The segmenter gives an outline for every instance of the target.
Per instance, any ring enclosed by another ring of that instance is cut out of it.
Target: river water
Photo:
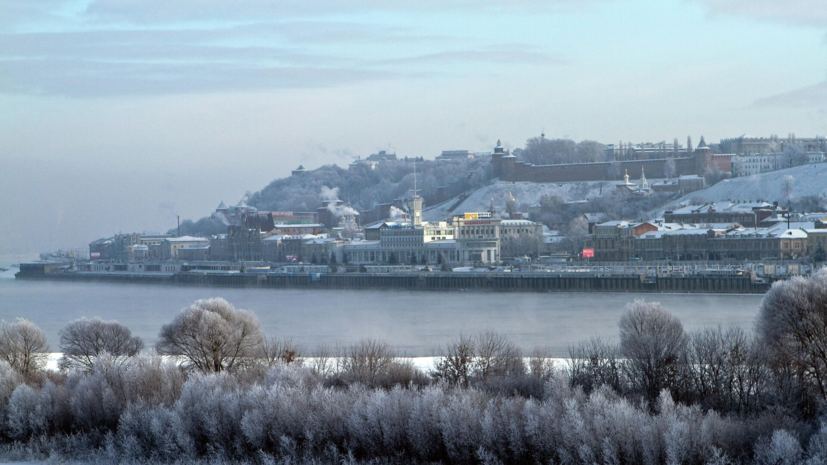
[[[267,336],[290,337],[309,351],[320,344],[351,343],[363,338],[387,339],[406,357],[432,356],[458,335],[493,329],[508,336],[527,352],[537,347],[549,348],[554,356],[565,357],[570,345],[594,335],[617,340],[617,322],[626,304],[637,298],[659,301],[682,321],[687,330],[719,325],[737,325],[751,331],[762,296],[752,295],[637,294],[625,293],[527,293],[434,291],[249,289],[196,287],[154,284],[79,283],[44,281],[20,281],[13,278],[14,268],[0,274],[0,319],[11,320],[22,316],[45,330],[53,351],[59,350],[59,331],[68,322],[76,318],[98,316],[107,320],[117,320],[143,339],[148,347],[154,344],[161,326],[171,320],[177,312],[199,298],[223,297],[238,307],[255,312]],[[0,268],[11,268],[8,260],[0,263]]]

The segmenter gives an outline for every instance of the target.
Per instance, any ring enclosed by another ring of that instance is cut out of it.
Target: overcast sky
[[[194,219],[209,214],[220,201],[236,203],[247,190],[255,191],[301,164],[311,168],[328,163],[347,164],[353,157],[388,148],[402,155],[432,158],[445,149],[489,150],[497,139],[514,148],[544,130],[548,137],[641,142],[706,137],[707,142],[742,134],[815,136],[827,133],[827,11],[822,0],[486,0],[389,2],[377,0],[320,1],[310,0],[199,1],[195,0],[0,0],[0,254],[36,252],[66,246],[81,246],[98,237],[120,231],[165,230],[175,225],[175,214]]]

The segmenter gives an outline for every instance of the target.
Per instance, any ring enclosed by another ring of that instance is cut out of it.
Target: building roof
[[[206,244],[208,245],[192,245],[184,246],[179,249],[179,251],[184,250],[208,250],[210,249],[210,245]]]
[[[216,210],[226,210],[228,207],[226,205],[223,200],[222,200]]]
[[[295,229],[310,228],[315,228],[317,229],[324,228],[324,225],[316,223],[308,224],[294,223],[296,224],[279,224],[275,225],[277,229],[287,229],[291,228]]]
[[[167,238],[166,240],[170,242],[208,242],[209,239],[202,237],[186,236],[177,237]]]
[[[702,205],[691,205],[676,209],[672,211],[672,215],[702,214],[723,212],[728,213],[736,213],[751,212],[756,209],[765,209],[774,207],[770,203],[761,201],[757,202],[738,202],[724,201],[720,202],[707,203]]]
[[[781,237],[785,239],[798,239],[807,238],[807,234],[805,230],[797,229],[789,229],[785,230]]]
[[[529,220],[521,219],[505,219],[500,222],[501,226],[533,226],[538,224]]]

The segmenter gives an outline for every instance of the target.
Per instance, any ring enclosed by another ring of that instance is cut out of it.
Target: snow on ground
[[[691,193],[672,203],[667,209],[674,208],[682,204],[687,204],[692,199],[699,198],[707,202],[718,202],[730,200],[745,201],[754,201],[761,200],[769,202],[777,201],[784,204],[784,177],[790,175],[794,177],[792,193],[794,197],[801,197],[809,195],[819,195],[827,193],[827,163],[808,165],[761,174],[725,180],[705,189]]]
[[[558,195],[567,201],[585,200],[602,195],[609,195],[614,189],[618,181],[606,181],[555,183],[544,183],[495,181],[491,184],[476,190],[455,209],[451,212],[447,211],[459,198],[441,204],[431,209],[426,208],[424,218],[429,221],[435,221],[454,214],[460,214],[466,212],[488,211],[493,197],[497,211],[505,211],[506,200],[510,192],[515,196],[518,205],[525,203],[532,205],[538,203],[543,195],[549,194]]]
[[[414,366],[426,373],[430,372],[434,367],[436,362],[440,357],[433,356],[419,357],[411,357],[401,356],[400,359],[405,360],[410,360]],[[58,360],[62,357],[62,353],[50,353],[48,359],[46,366],[46,369],[52,371],[58,371]],[[566,363],[566,359],[560,358],[552,358],[554,365],[558,367],[563,367]],[[305,366],[308,366],[313,361],[313,357],[307,357],[305,360]],[[528,364],[528,359],[523,360]]]

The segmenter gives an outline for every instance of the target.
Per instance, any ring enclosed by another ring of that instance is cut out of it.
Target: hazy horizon
[[[709,142],[742,134],[810,137],[827,133],[827,12],[819,1],[671,0],[663,2],[596,0],[444,2],[423,1],[403,4],[359,0],[341,5],[315,1],[249,2],[238,4],[151,0],[0,0],[0,238],[0,254],[29,253],[80,245],[120,231],[164,231],[175,226],[175,216],[195,219],[209,214],[221,200],[231,204],[302,164],[311,169],[331,162],[344,166],[354,158],[384,149],[429,159],[448,149],[490,150],[498,138],[508,147],[518,147],[544,130],[547,137],[597,140],[604,143],[697,139],[703,134]]]

